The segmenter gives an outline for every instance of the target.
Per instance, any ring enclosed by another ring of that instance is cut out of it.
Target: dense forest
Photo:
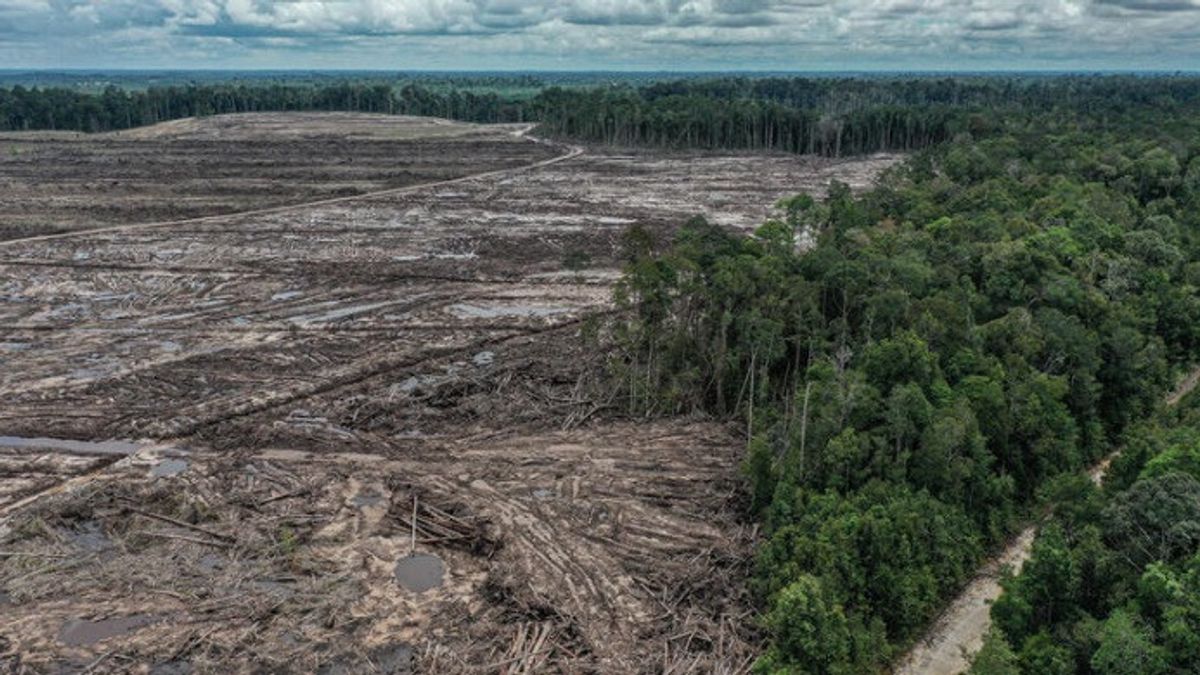
[[[1085,495],[1083,470],[1122,445],[1150,447],[1141,425],[1200,351],[1200,127],[1193,87],[1164,82],[1158,95],[1139,82],[1128,97],[1008,106],[973,112],[967,128],[913,156],[861,197],[835,184],[825,202],[799,197],[781,203],[781,216],[745,238],[696,219],[664,249],[640,230],[627,237],[628,268],[618,298],[631,317],[614,326],[621,351],[612,373],[629,410],[647,414],[703,411],[746,421],[751,508],[766,527],[753,584],[765,607],[762,625],[770,643],[756,667],[763,673],[862,673],[883,671],[995,549],[1052,494],[1061,497],[1063,517],[1082,519],[1047,532],[1030,566],[995,610],[1004,633],[990,640],[989,652],[1016,650],[1024,672],[1168,672],[1130,666],[1121,650],[1145,647],[1141,663],[1195,673],[1199,611],[1195,565],[1198,482],[1167,464],[1195,471],[1196,436],[1174,435],[1159,442],[1176,450],[1126,452],[1116,468],[1109,507]],[[1059,659],[1080,670],[1049,670],[1047,659]]]
[[[28,130],[39,129],[96,132],[126,129],[180,118],[220,114],[267,111],[342,111],[437,116],[475,122],[517,122],[526,120],[527,104],[491,93],[479,94],[455,89],[441,94],[427,87],[411,84],[397,90],[385,84],[341,83],[311,86],[268,85],[264,86],[220,84],[154,88],[133,92],[111,86],[97,94],[62,88],[26,88],[20,85],[0,90],[0,130]]]
[[[1056,484],[1051,492],[1061,504],[1051,522],[1042,529],[1021,575],[1007,579],[1005,592],[992,608],[993,630],[973,664],[974,675],[1068,675],[1078,673],[1105,675],[1158,675],[1200,672],[1200,408],[1194,394],[1181,408],[1132,426],[1123,438],[1122,452],[1114,461],[1103,488],[1078,477]]]
[[[971,671],[979,675],[1095,673],[1099,675],[1157,675],[1200,672],[1200,409],[1193,398],[1183,409],[1131,427],[1124,438],[1124,452],[1116,459],[1104,489],[1078,478],[1055,485],[1056,497],[1068,508],[1059,508],[1052,522],[1042,530],[1022,574],[1005,582],[1005,592],[992,609],[994,628]]]
[[[1019,117],[1051,113],[1059,120],[1083,119],[1090,125],[1117,127],[1135,108],[1191,106],[1200,100],[1200,79],[1180,77],[1129,77],[795,78],[694,78],[658,81],[542,86],[537,77],[478,77],[405,79],[392,82],[376,77],[362,81],[251,81],[160,86],[129,90],[110,86],[99,92],[62,87],[0,87],[0,130],[54,129],[93,132],[125,129],[183,117],[258,111],[345,111],[436,116],[481,123],[540,121],[542,133],[607,144],[695,149],[735,149],[844,156],[885,151],[911,151],[942,143],[964,133],[980,133],[980,125],[1000,114]]]

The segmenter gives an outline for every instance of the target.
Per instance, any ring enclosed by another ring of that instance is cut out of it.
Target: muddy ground
[[[474,126],[424,118],[389,118],[375,115],[293,113],[187,119],[135,130],[92,135],[60,132],[0,133],[0,240],[107,225],[190,218],[370,192],[525,164],[532,155],[553,156],[553,147],[510,143],[501,134]]]
[[[618,270],[621,233],[639,222],[662,237],[695,213],[746,230],[770,215],[776,199],[802,191],[820,192],[833,177],[863,188],[894,158],[836,161],[807,158],[627,153],[543,143],[514,127],[494,128],[397,118],[265,115],[186,121],[113,138],[44,138],[53,149],[34,162],[25,151],[0,162],[0,181],[32,185],[27,197],[3,202],[0,227],[10,233],[80,230],[69,236],[0,242],[0,666],[27,672],[488,672],[743,672],[754,655],[753,609],[741,589],[755,532],[740,520],[739,444],[732,430],[701,420],[622,420],[599,380],[604,358],[598,345]],[[163,225],[162,213],[195,215],[175,203],[182,183],[219,202],[202,187],[230,151],[238,176],[250,171],[268,187],[243,192],[220,208],[249,208],[254,213]],[[369,192],[470,176],[467,180],[268,212],[264,207],[323,199],[342,178],[331,161],[300,187],[295,179],[317,141],[371,168],[358,188]],[[136,182],[120,200],[124,216],[108,221],[42,198],[53,188],[74,198],[108,171],[112,151]],[[193,156],[192,179],[153,180],[156,157]],[[64,146],[81,157],[69,170],[57,165]]]

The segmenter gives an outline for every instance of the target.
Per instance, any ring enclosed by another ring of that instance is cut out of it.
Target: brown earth
[[[618,271],[621,233],[636,222],[662,237],[697,213],[731,227],[749,229],[771,214],[775,200],[800,191],[819,192],[833,177],[864,188],[893,158],[840,161],[784,156],[585,152],[526,138],[521,127],[481,127],[395,118],[266,115],[184,121],[114,137],[48,138],[39,159],[0,164],[0,177],[29,191],[0,205],[0,224],[57,222],[7,230],[41,235],[63,228],[82,230],[67,236],[0,242],[0,584],[0,670],[122,672],[403,672],[409,665],[422,672],[744,672],[754,656],[753,609],[742,589],[755,532],[740,521],[739,444],[731,430],[704,420],[623,421],[597,381],[604,362],[596,341]],[[345,175],[328,156],[300,187],[295,179],[318,142],[366,167],[356,189],[387,193],[263,212],[264,207],[325,199]],[[133,181],[111,220],[95,217],[79,194],[109,171],[114,152]],[[392,570],[410,551],[414,531],[417,552],[438,556],[445,568],[441,584],[421,593],[397,583]],[[211,175],[229,166],[270,186],[226,201],[185,176]],[[184,185],[225,208],[253,212],[188,222],[161,221],[206,214],[169,206]],[[32,439],[148,439],[124,451]],[[189,157],[175,180],[150,180],[161,157]],[[45,196],[53,189],[83,203],[70,209]]]
[[[494,129],[425,118],[386,117],[377,115],[292,113],[218,116],[212,118],[180,120],[141,129],[92,135],[57,132],[0,133],[0,240],[110,225],[191,218],[364,193],[527,164],[533,156],[549,157],[557,154],[551,147],[512,143]]]

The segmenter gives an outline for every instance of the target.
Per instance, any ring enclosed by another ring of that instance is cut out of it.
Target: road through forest
[[[948,606],[922,639],[899,661],[893,671],[894,675],[955,675],[965,672],[970,666],[969,660],[982,646],[984,638],[991,624],[990,610],[992,604],[1002,593],[1000,582],[1006,568],[1018,573],[1030,556],[1039,526],[1035,524],[1023,529],[1000,554],[987,562],[975,577]],[[1200,383],[1200,367],[1190,373],[1164,400],[1166,406],[1175,406]],[[1101,483],[1116,453],[1113,453],[1087,471],[1094,482]]]

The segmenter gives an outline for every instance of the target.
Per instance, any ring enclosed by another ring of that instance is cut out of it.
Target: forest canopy
[[[1196,102],[1167,83],[1152,95],[1153,82],[1135,82],[1127,97],[1036,99],[974,113],[947,139],[917,152],[864,195],[835,184],[823,202],[802,196],[780,203],[780,215],[748,237],[694,219],[663,249],[641,232],[629,236],[629,266],[618,298],[629,316],[617,325],[613,376],[629,409],[648,415],[702,412],[741,419],[750,430],[745,470],[751,486],[750,507],[766,527],[754,577],[769,645],[756,667],[764,673],[858,673],[882,671],[906,649],[982,561],[1050,498],[1065,502],[1093,527],[1048,530],[1029,568],[995,610],[1004,633],[989,639],[989,660],[1026,664],[1024,672],[1193,672],[1195,645],[1165,646],[1166,634],[1191,616],[1175,605],[1200,598],[1188,577],[1200,538],[1191,526],[1192,492],[1200,496],[1194,434],[1166,453],[1126,453],[1116,469],[1129,491],[1102,508],[1085,494],[1083,471],[1116,449],[1151,415],[1200,350],[1200,126]],[[1104,79],[1062,88],[1105,92]],[[1129,604],[1140,592],[1155,598],[1151,610]],[[1048,670],[1061,659],[1079,669]]]

